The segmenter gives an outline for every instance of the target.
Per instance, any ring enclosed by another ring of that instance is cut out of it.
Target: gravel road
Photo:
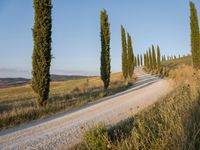
[[[140,69],[136,69],[135,73],[138,77],[138,81],[133,87],[126,91],[100,100],[89,104],[85,106],[70,112],[65,113],[54,116],[47,119],[37,121],[11,129],[4,131],[0,132],[0,150],[8,150],[12,149],[19,150],[31,149],[29,150],[41,149],[45,149],[49,150],[54,149],[67,149],[73,146],[81,141],[83,131],[92,125],[98,123],[103,122],[107,125],[117,124],[116,123],[129,117],[143,109],[148,106],[154,103],[162,96],[166,94],[169,90],[169,82],[150,75],[146,74]]]

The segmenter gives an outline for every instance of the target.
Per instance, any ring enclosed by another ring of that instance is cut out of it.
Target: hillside
[[[172,68],[177,66],[184,65],[182,64],[191,66],[192,64],[192,57],[190,56],[185,56],[183,57],[172,60],[170,60],[162,62],[161,66],[162,65],[163,66],[172,67]]]
[[[70,80],[74,80],[86,78],[91,77],[89,76],[74,75],[61,75],[51,74],[51,81],[54,82],[63,81]]]
[[[30,82],[30,79],[22,78],[0,78],[0,88],[10,87],[15,86],[19,86],[24,85]]]
[[[19,86],[25,85],[31,82],[31,79],[23,78],[0,78],[0,88],[5,88]],[[86,78],[90,77],[89,76],[73,75],[60,75],[52,74],[51,77],[51,81],[54,82],[64,81],[71,80],[76,80]]]
[[[192,68],[192,64],[191,57],[187,56],[182,58],[163,62],[161,67],[168,67],[167,72],[168,70],[167,76],[164,76],[165,80],[168,80],[172,82],[171,87],[173,90],[165,96],[160,98],[160,101],[159,101],[147,109],[135,115],[133,113],[133,117],[127,120],[124,120],[108,129],[102,124],[94,126],[90,130],[85,133],[83,143],[77,146],[75,149],[104,149],[109,147],[109,149],[128,149],[132,150],[139,149],[168,149],[172,150],[176,149],[185,150],[183,149],[200,150],[200,100],[199,95],[200,85],[199,78],[200,74]]]

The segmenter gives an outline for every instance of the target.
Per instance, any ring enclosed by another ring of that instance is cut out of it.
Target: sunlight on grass
[[[26,86],[8,88],[0,89],[0,128],[1,130],[34,120],[41,118],[45,118],[53,114],[69,110],[73,108],[79,107],[90,102],[106,96],[112,95],[116,93],[127,89],[128,87],[124,82],[121,73],[115,73],[111,75],[111,82],[110,87],[107,92],[103,90],[103,85],[101,79],[98,77],[93,77],[85,79],[73,80],[66,81],[62,82],[52,82],[50,90],[50,97],[46,107],[40,108],[36,108],[36,98],[32,90],[30,85],[24,85]],[[136,79],[134,76],[132,82],[132,84]]]

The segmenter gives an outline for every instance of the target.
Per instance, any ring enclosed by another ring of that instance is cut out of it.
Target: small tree
[[[147,65],[146,65],[149,70],[150,67],[150,63],[148,50],[146,53],[146,61]]]
[[[196,69],[200,69],[200,43],[199,26],[197,12],[196,8],[193,2],[191,0],[190,2],[190,19],[191,35],[191,49],[192,53],[193,67]]]
[[[121,24],[121,34],[122,48],[122,70],[123,76],[125,80],[126,81],[127,81],[128,75],[128,59],[127,48],[126,37],[126,33],[124,28]]]
[[[51,36],[52,20],[51,15],[51,11],[52,7],[51,0],[33,0],[35,16],[34,19],[34,26],[32,30],[33,35],[34,45],[32,57],[32,88],[37,95],[37,102],[38,106],[43,106],[45,105],[47,100],[48,100],[49,94],[50,72],[51,58],[52,58],[51,53],[51,40],[52,42]]]
[[[100,21],[101,33],[100,31],[101,39],[101,68],[100,66],[101,74],[101,78],[104,84],[104,88],[105,90],[108,89],[110,82],[110,68],[111,70],[110,61],[111,61],[110,58],[110,26],[107,13],[106,10],[102,10],[100,13]]]
[[[152,60],[153,64],[152,62],[153,68],[154,69],[156,69],[156,63],[157,65],[156,58],[155,49],[153,45],[152,46]]]
[[[142,54],[140,54],[140,65],[143,66],[143,63]]]
[[[133,53],[132,40],[131,36],[128,34],[127,33],[128,41],[128,68],[129,78],[133,78],[132,77],[134,70],[134,57]]]
[[[153,62],[151,50],[149,47],[149,57],[150,67],[148,68],[153,69]]]
[[[137,62],[138,60],[137,64],[138,62],[138,67],[140,67],[140,57],[138,53],[137,56]]]
[[[146,56],[145,52],[143,56],[144,60],[144,67],[148,66],[147,65],[146,60]]]
[[[136,68],[137,66],[137,58],[138,57],[134,56],[134,64]]]
[[[160,49],[158,45],[157,47],[157,66],[159,70],[160,68],[161,61],[160,58]]]

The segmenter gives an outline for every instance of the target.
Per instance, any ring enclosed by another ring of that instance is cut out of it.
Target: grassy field
[[[191,57],[184,57],[184,58],[173,60],[174,61],[165,62],[161,65],[164,67],[173,67],[168,70],[168,78],[174,80],[174,90],[166,96],[162,98],[162,100],[140,113],[133,117],[123,121],[113,127],[107,128],[103,125],[99,125],[95,126],[85,133],[83,143],[75,147],[75,149],[90,149],[94,150],[117,149],[126,150],[124,149],[137,150],[163,150],[167,149],[172,150],[200,150],[200,94],[200,72],[194,71],[191,65]]]
[[[44,118],[56,113],[63,112],[83,105],[91,101],[94,101],[100,98],[110,95],[114,94],[120,91],[127,90],[128,86],[124,84],[123,78],[121,73],[115,73],[111,75],[111,85],[108,91],[104,92],[102,82],[99,77],[95,77],[84,79],[64,81],[65,82],[52,82],[50,90],[50,97],[47,106],[43,108],[36,108],[36,98],[31,88],[31,85],[24,85],[26,86],[8,88],[0,89],[0,130],[3,130],[24,123],[34,120]],[[131,83],[135,82],[136,78],[134,76]]]

